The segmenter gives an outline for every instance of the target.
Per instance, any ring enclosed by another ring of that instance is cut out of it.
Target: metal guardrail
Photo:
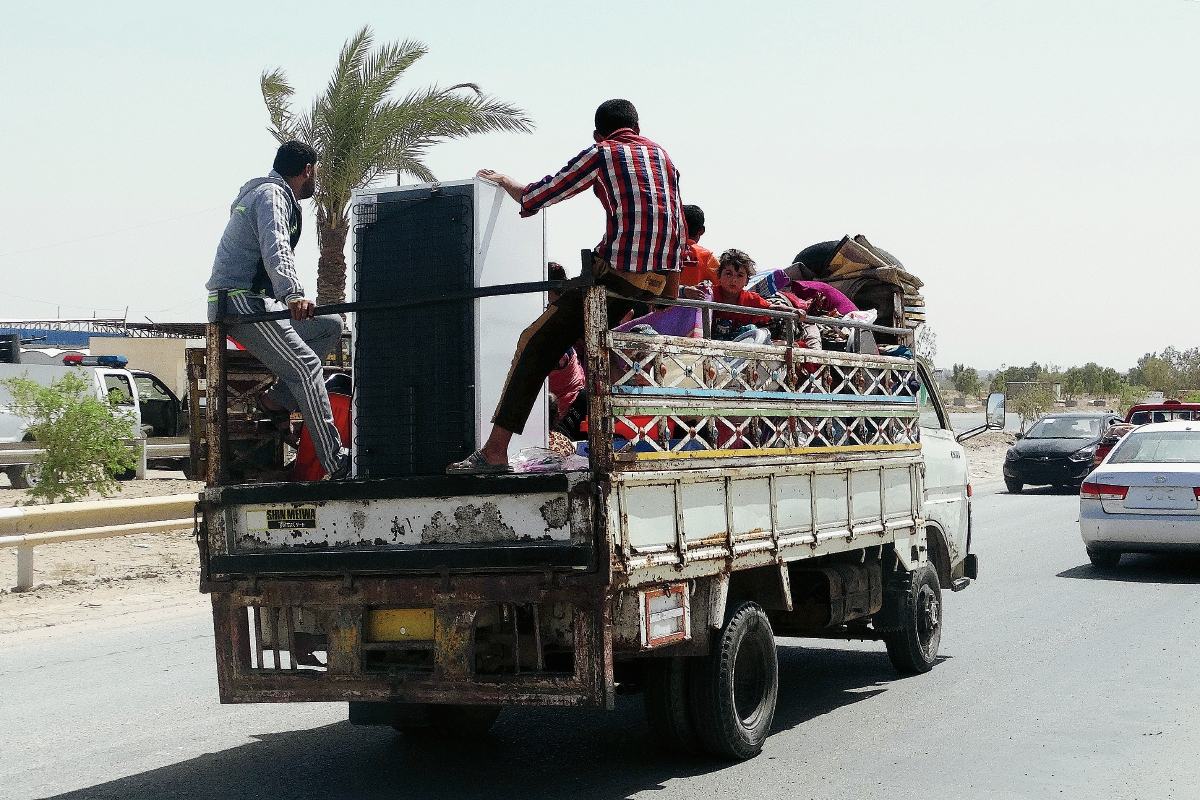
[[[144,440],[147,459],[186,458],[190,455],[190,443],[188,437],[163,437]],[[0,443],[0,467],[32,465],[38,456],[44,454],[44,450],[34,447],[29,443]],[[130,444],[132,449],[137,444]]]
[[[55,505],[0,508],[0,548],[15,547],[17,551],[17,591],[27,591],[33,587],[34,547],[38,545],[190,528],[194,525],[193,514],[198,495],[190,493],[150,498],[85,501]]]

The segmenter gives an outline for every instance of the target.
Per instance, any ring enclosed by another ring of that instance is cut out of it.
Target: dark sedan
[[[1079,414],[1050,414],[1037,421],[1023,437],[1008,450],[1003,468],[1005,484],[1011,493],[1020,492],[1025,485],[1079,486],[1093,468],[1093,458],[1098,444],[1111,425],[1122,421],[1118,416],[1111,414]]]

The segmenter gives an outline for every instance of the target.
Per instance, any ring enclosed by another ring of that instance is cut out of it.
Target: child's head
[[[705,218],[704,213],[700,207],[695,205],[684,205],[683,208],[687,231],[687,237],[696,242],[704,232],[705,228]]]
[[[755,272],[755,263],[745,252],[735,249],[728,249],[720,255],[717,273],[718,280],[723,291],[727,293],[740,293],[746,286],[750,278]]]

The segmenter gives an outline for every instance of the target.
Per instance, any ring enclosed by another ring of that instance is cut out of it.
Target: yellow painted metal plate
[[[434,609],[373,609],[368,612],[366,642],[396,642],[434,640]]]

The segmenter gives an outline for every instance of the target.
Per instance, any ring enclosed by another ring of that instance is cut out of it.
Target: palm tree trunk
[[[348,219],[342,214],[331,220],[323,214],[319,214],[317,224],[320,253],[318,263],[316,304],[321,305],[345,302],[346,263],[344,250],[349,228]]]

